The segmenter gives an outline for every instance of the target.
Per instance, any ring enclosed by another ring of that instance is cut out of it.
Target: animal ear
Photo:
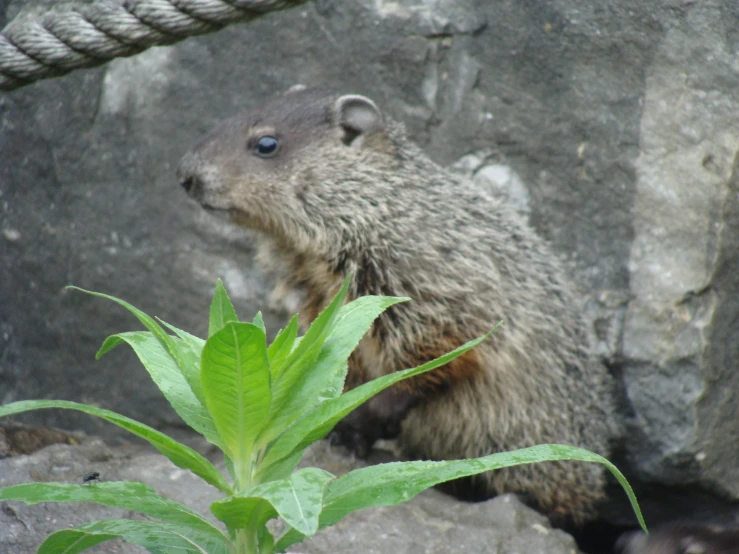
[[[334,123],[342,133],[342,141],[347,145],[354,144],[356,139],[362,139],[383,129],[383,121],[381,113],[373,101],[366,97],[359,95],[345,95],[335,99],[333,111]]]

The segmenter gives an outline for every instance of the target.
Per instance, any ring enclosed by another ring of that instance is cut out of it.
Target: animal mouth
[[[210,204],[205,203],[201,203],[202,208],[207,212],[220,217],[225,217],[230,219],[236,210],[229,208],[221,207]]]
[[[232,223],[240,225],[246,225],[249,218],[244,212],[239,209],[215,206],[211,204],[201,203],[202,208],[208,213],[211,214],[220,219],[224,219]]]

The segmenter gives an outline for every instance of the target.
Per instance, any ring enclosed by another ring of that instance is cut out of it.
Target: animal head
[[[306,245],[332,241],[362,224],[363,216],[377,209],[377,195],[367,189],[377,181],[375,173],[392,164],[395,157],[382,115],[373,101],[359,94],[340,95],[330,90],[294,87],[289,92],[259,108],[222,122],[185,155],[178,168],[178,178],[187,193],[207,210],[222,215],[243,226],[264,231],[277,238]]]

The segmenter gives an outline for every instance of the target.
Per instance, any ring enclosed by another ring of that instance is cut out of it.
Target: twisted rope
[[[287,9],[307,0],[124,0],[122,4],[107,0],[100,0],[90,4],[73,6],[62,11],[48,12],[39,19],[12,23],[0,32],[0,90],[8,91],[42,79],[62,75],[76,69],[101,65],[117,57],[131,56],[153,46],[171,44],[192,36],[216,31],[230,24],[254,19],[269,12]]]

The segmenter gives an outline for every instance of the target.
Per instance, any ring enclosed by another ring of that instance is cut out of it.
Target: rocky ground
[[[552,529],[546,519],[520,502],[515,496],[507,495],[479,504],[465,504],[431,489],[402,505],[369,509],[351,514],[334,527],[322,531],[310,540],[290,548],[290,552],[306,554],[344,553],[383,554],[390,552],[401,554],[436,554],[481,553],[574,554],[578,550],[573,538],[562,531]],[[32,453],[0,459],[0,487],[36,481],[56,481],[81,483],[81,476],[92,471],[99,472],[101,481],[127,480],[146,483],[161,494],[181,502],[205,514],[209,514],[209,503],[218,498],[218,492],[189,472],[179,469],[163,456],[144,446],[128,444],[112,446],[97,438],[76,436],[63,441],[74,444],[52,444]],[[31,554],[50,533],[97,519],[138,517],[136,513],[89,504],[48,503],[28,506],[19,502],[0,502],[0,552]],[[322,441],[309,450],[302,464],[321,467],[338,475],[360,465]],[[101,554],[138,554],[146,551],[139,547],[114,539],[88,551]],[[373,461],[379,461],[383,455],[378,453]],[[196,443],[201,447],[207,450],[205,443]]]

